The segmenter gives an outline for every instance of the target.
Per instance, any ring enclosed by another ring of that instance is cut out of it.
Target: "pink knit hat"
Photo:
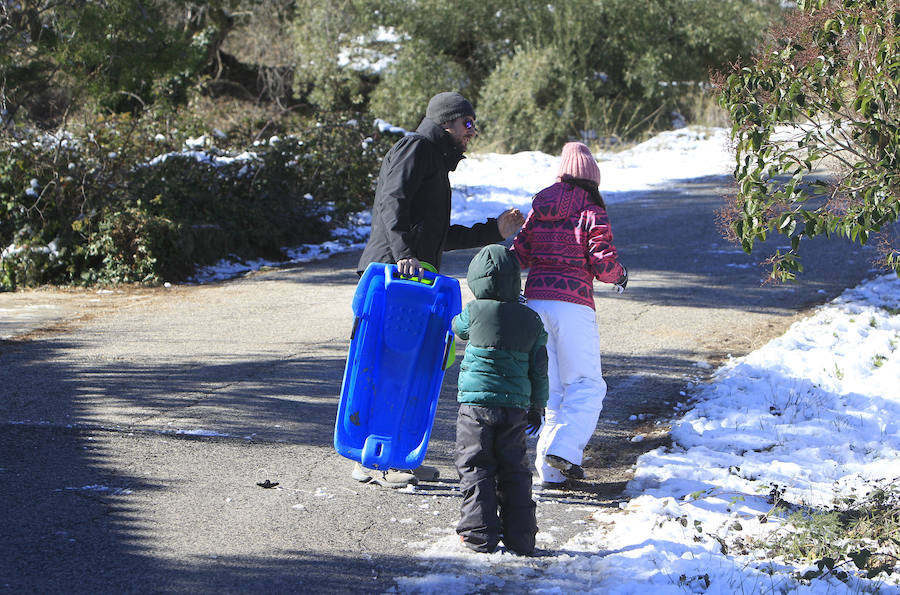
[[[601,179],[601,174],[599,168],[588,147],[584,144],[580,142],[570,142],[565,144],[562,150],[560,165],[558,172],[557,179],[561,180],[566,176],[574,178],[592,181],[599,186]]]

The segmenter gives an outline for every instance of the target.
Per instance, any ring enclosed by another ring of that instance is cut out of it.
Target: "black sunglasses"
[[[474,120],[470,118],[466,118],[464,121],[464,125],[467,130],[477,130]]]

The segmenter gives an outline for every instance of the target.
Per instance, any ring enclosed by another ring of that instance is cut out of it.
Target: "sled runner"
[[[363,274],[355,291],[352,306],[355,318],[343,381],[335,428],[334,445],[339,454],[374,469],[415,469],[424,459],[432,428],[444,372],[455,360],[455,344],[451,326],[451,319],[461,311],[460,285],[456,279],[427,271],[422,278],[401,276],[395,264],[371,263]]]

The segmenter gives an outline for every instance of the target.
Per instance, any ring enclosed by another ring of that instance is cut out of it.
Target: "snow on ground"
[[[850,574],[843,583],[833,573],[803,582],[794,577],[818,568],[812,564],[794,566],[769,551],[796,531],[785,517],[773,510],[777,503],[790,510],[826,511],[841,497],[860,497],[879,487],[899,484],[900,468],[900,279],[891,273],[859,285],[791,327],[786,334],[744,357],[732,360],[715,373],[714,381],[694,388],[694,404],[672,423],[673,445],[642,455],[620,510],[595,510],[590,528],[566,544],[554,544],[539,520],[538,546],[544,550],[537,558],[519,558],[503,551],[479,556],[461,547],[451,529],[438,531],[415,545],[429,571],[397,581],[399,592],[487,593],[492,592],[640,594],[695,593],[900,593],[900,577],[881,575],[871,580],[854,576],[852,563],[841,567]]]
[[[662,133],[645,142],[625,151],[594,154],[600,166],[602,179],[600,188],[606,202],[610,204],[627,200],[642,192],[681,181],[731,173],[734,166],[733,157],[728,150],[729,142],[727,130],[719,128],[683,128]],[[537,152],[522,152],[514,154],[478,154],[467,157],[450,176],[453,187],[452,218],[453,223],[471,224],[498,214],[510,206],[519,207],[525,214],[530,209],[531,197],[538,191],[554,182],[560,157]]]

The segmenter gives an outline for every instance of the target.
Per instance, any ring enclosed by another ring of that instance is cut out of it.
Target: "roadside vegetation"
[[[799,253],[803,240],[817,236],[842,237],[864,245],[873,240],[879,248],[882,266],[900,274],[900,242],[894,225],[900,216],[900,11],[895,0],[802,0],[781,26],[773,28],[767,41],[750,60],[739,62],[716,77],[722,103],[733,123],[732,134],[737,150],[736,178],[737,192],[722,213],[727,233],[750,254],[755,244],[771,235],[785,235],[791,246],[771,256],[771,279],[779,281],[794,279],[803,269]]]
[[[766,551],[770,559],[782,560],[794,564],[808,564],[814,567],[794,577],[806,583],[814,579],[832,576],[845,583],[856,573],[870,579],[884,578],[892,575],[900,564],[900,493],[895,485],[885,482],[873,482],[866,493],[836,497],[830,509],[820,510],[789,504],[781,499],[782,490],[781,486],[772,486],[769,497],[773,507],[769,516],[782,518],[786,521],[780,530],[756,543],[746,544]]]
[[[749,52],[769,23],[781,13],[776,0],[574,0],[559,3],[531,0],[463,0],[456,2],[389,0],[304,0],[176,2],[172,0],[92,0],[74,3],[55,0],[0,2],[0,289],[44,284],[155,283],[186,280],[196,267],[227,256],[278,258],[282,247],[322,241],[370,201],[380,158],[397,137],[376,128],[376,119],[411,130],[417,126],[430,95],[443,90],[458,89],[475,103],[482,131],[476,150],[557,152],[565,141],[579,138],[599,148],[639,140],[656,131],[721,113],[708,93],[708,71]]]

